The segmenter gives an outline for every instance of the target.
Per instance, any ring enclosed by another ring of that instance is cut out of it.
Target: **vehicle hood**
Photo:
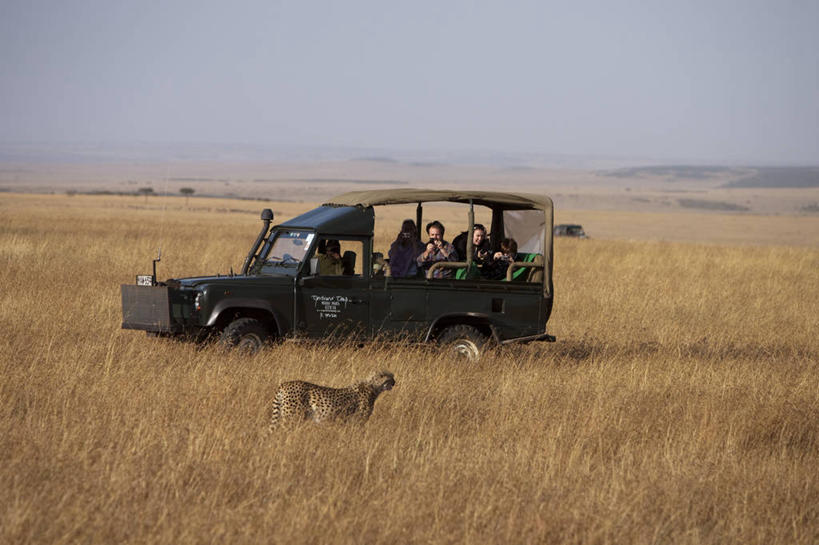
[[[262,279],[268,282],[272,280],[277,280],[282,283],[290,284],[293,280],[293,276],[279,275],[269,275],[262,277],[251,275],[235,275],[231,276],[223,275],[218,275],[214,276],[207,276],[193,277],[174,279],[168,279],[165,283],[170,287],[195,288],[208,284],[233,285],[246,285]]]

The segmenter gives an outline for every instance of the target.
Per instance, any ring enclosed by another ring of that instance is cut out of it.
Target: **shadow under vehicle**
[[[492,192],[406,189],[351,192],[337,196],[328,203],[271,228],[273,214],[268,208],[262,212],[263,226],[237,275],[170,279],[159,283],[155,275],[137,277],[137,285],[121,285],[123,328],[143,330],[153,334],[201,337],[218,333],[223,344],[254,351],[274,339],[323,339],[337,334],[346,338],[436,342],[470,359],[478,359],[488,346],[554,340],[545,330],[553,305],[552,261],[553,203],[546,196]],[[416,203],[416,225],[422,225],[424,203],[445,202],[464,204],[469,232],[473,230],[476,206],[491,209],[491,244],[495,251],[504,237],[515,237],[519,251],[502,279],[485,279],[473,259],[472,239],[468,237],[465,261],[436,263],[423,275],[405,278],[392,277],[388,260],[373,251],[375,208]],[[321,274],[329,243],[341,247],[341,267],[332,274]],[[435,269],[454,269],[448,278],[436,278]]]
[[[588,238],[582,226],[578,224],[559,224],[554,227],[554,236],[562,236],[582,238]]]

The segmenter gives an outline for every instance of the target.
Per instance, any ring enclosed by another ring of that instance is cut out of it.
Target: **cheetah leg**
[[[312,407],[310,407],[305,410],[304,416],[304,420],[311,420],[316,423],[321,423],[325,419],[320,412],[315,410],[316,409]]]

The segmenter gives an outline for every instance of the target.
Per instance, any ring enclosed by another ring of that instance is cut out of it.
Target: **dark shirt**
[[[424,251],[419,240],[415,240],[403,245],[396,241],[392,243],[388,254],[390,262],[391,275],[394,277],[411,277],[416,275],[417,271],[417,266],[416,257]]]
[[[512,257],[504,255],[497,259],[489,259],[484,265],[481,271],[483,277],[488,279],[499,280],[505,279],[509,265],[515,259]]]
[[[473,261],[477,264],[485,264],[492,261],[489,239],[485,238],[480,245],[473,245]],[[458,254],[458,261],[466,261],[467,231],[464,231],[456,237],[452,243]],[[479,251],[486,251],[486,257],[482,260],[479,255]]]

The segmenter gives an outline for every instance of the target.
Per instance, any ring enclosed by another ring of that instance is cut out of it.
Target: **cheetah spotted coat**
[[[301,381],[291,381],[282,383],[275,394],[270,425],[270,431],[282,424],[293,424],[311,419],[315,422],[346,420],[365,422],[372,413],[375,401],[381,392],[391,389],[396,384],[393,374],[385,371],[375,375],[368,380],[346,388],[332,388]]]

